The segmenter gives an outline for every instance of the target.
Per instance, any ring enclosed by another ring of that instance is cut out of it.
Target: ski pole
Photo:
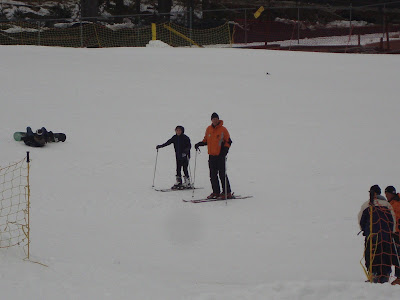
[[[156,171],[157,162],[158,156],[158,148],[157,151],[156,157],[154,170],[153,183],[152,187],[154,188],[155,177]]]
[[[225,185],[225,194],[226,206],[227,204],[227,168],[226,164],[227,160],[227,156],[225,156],[225,179],[224,177]]]
[[[195,187],[194,189],[195,179],[196,166],[197,158],[197,151],[196,149],[195,158],[195,162],[193,176],[193,181],[192,194],[192,198],[194,197],[194,193]]]
[[[392,242],[393,240],[394,248],[396,253],[397,263],[398,261],[398,266],[400,269],[400,265],[399,254],[397,248],[397,243],[396,243],[394,238],[392,236]]]
[[[190,187],[194,188],[194,183],[192,181],[192,174],[190,164],[190,160],[191,159],[187,158],[188,164],[189,177],[189,181]]]

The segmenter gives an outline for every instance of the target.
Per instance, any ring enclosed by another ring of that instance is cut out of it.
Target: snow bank
[[[171,46],[159,40],[151,40],[146,46],[146,47],[155,48],[171,48]]]

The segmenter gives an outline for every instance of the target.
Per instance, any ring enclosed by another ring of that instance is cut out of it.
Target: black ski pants
[[[231,193],[231,190],[229,181],[227,176],[226,175],[226,156],[220,155],[216,156],[210,155],[209,157],[209,161],[210,179],[212,187],[213,193],[218,194],[220,194],[220,185],[219,181],[221,181],[222,191],[224,195],[226,190],[227,193]],[[226,182],[227,186],[225,190],[225,176],[226,178]]]
[[[393,255],[392,262],[395,267],[395,275],[398,279],[400,276],[400,240],[399,233],[397,232],[392,235],[394,241],[393,248]]]
[[[179,160],[177,158],[176,163],[176,176],[177,178],[181,178],[181,169],[183,168],[184,175],[187,177],[189,177],[188,166],[188,159],[184,158],[185,159]]]
[[[373,247],[372,251],[373,255],[372,264],[372,272],[378,276],[389,276],[391,272],[392,260],[393,257],[392,252],[393,246],[389,238],[383,239],[381,235],[383,234],[379,233],[372,238],[372,247]],[[366,269],[369,270],[370,264],[370,242],[366,236],[365,241],[365,261]]]

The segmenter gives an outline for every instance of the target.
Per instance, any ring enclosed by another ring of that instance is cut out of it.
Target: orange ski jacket
[[[390,201],[390,203],[392,205],[396,218],[396,223],[399,225],[397,222],[399,222],[400,220],[400,201],[394,200]],[[399,227],[400,226],[396,226],[396,232],[398,233],[400,232]],[[397,195],[400,197],[400,194]]]
[[[228,131],[223,125],[223,120],[220,120],[218,124],[214,127],[215,126],[211,125],[207,127],[203,141],[203,143],[207,144],[208,148],[208,153],[209,155],[218,156],[220,153],[221,149],[223,146],[229,148],[230,148],[231,141],[230,139],[230,135]]]

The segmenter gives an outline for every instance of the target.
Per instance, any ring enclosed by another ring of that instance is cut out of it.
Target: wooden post
[[[157,39],[157,35],[156,30],[157,32],[156,27],[156,23],[152,23],[151,25],[152,33],[152,40],[156,40]]]
[[[389,50],[390,48],[390,43],[389,32],[389,28],[387,20],[387,18],[384,19],[386,19],[385,22],[386,35],[387,41],[386,49]]]
[[[27,212],[27,241],[28,239],[27,248],[27,258],[29,261],[30,257],[30,153],[28,150],[27,152],[26,160],[27,164],[27,208],[26,206]]]

